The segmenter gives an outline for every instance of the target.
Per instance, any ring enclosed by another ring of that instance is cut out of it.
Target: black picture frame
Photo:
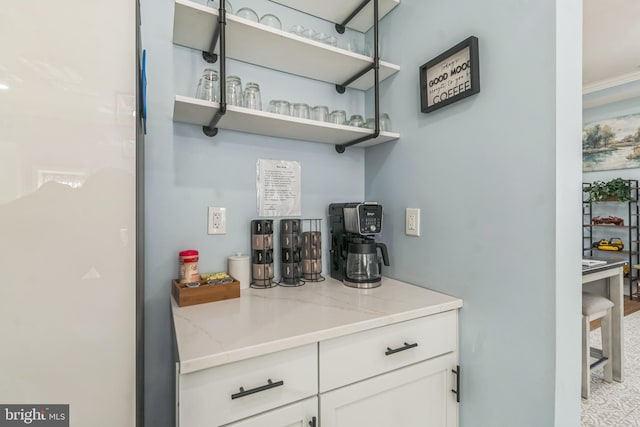
[[[421,109],[422,113],[429,113],[443,107],[480,92],[479,60],[478,49],[478,37],[471,36],[419,67]]]

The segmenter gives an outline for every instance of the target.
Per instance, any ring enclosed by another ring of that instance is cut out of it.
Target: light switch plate
[[[405,231],[406,235],[416,236],[420,236],[420,208],[406,208]]]
[[[208,234],[212,235],[219,234],[226,234],[226,208],[218,207],[208,207]]]

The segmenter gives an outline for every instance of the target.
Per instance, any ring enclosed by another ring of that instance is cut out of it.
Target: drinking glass
[[[219,102],[219,95],[220,89],[219,76],[216,70],[207,68],[204,71],[202,76],[199,81],[196,93],[196,98],[205,100],[213,102]]]
[[[270,112],[284,115],[289,116],[291,115],[289,102],[284,100],[274,100],[270,101]]]
[[[365,123],[364,127],[370,129],[375,130],[375,118],[367,118],[365,122]]]
[[[352,115],[349,121],[349,125],[351,126],[358,127],[363,127],[364,125],[364,120],[362,116],[360,115]]]
[[[380,116],[380,130],[383,131],[391,131],[391,121],[389,115],[386,113],[382,113]]]
[[[215,9],[218,10],[220,6],[219,1],[220,0],[207,0],[207,6]],[[226,13],[231,14],[233,14],[233,7],[230,1],[226,0],[225,5]]]
[[[319,32],[313,35],[313,40],[318,42],[325,43],[325,41],[329,36],[329,35],[323,32]]]
[[[255,11],[254,11],[250,8],[242,8],[237,11],[236,16],[255,22],[259,22],[259,20],[258,16]]]
[[[314,29],[310,28],[305,28],[300,35],[307,38],[312,39],[316,35],[316,31]]]
[[[248,82],[245,87],[243,99],[244,107],[256,110],[262,110],[262,105],[259,84],[252,82]]]
[[[309,119],[309,106],[308,104],[300,103],[294,103],[293,105],[292,112],[292,116],[300,118]]]
[[[338,43],[338,38],[335,36],[330,36],[326,38],[322,41],[325,43],[332,46],[337,47]]]
[[[226,77],[226,101],[227,105],[243,106],[242,86],[240,77],[233,75],[231,75]]]
[[[281,30],[282,26],[281,22],[277,16],[272,14],[264,14],[260,20],[260,23],[267,26]]]
[[[321,105],[319,106],[314,106],[312,112],[312,116],[313,120],[324,122],[328,122],[329,120],[329,111],[327,106],[323,106]]]
[[[344,49],[355,53],[362,54],[363,48],[362,49],[362,44],[358,39],[354,38],[349,38],[351,39],[347,39],[342,43],[344,43],[343,47]]]
[[[335,110],[331,112],[329,121],[332,123],[342,125],[346,124],[346,112],[343,110]]]
[[[291,27],[289,31],[290,32],[299,36],[303,36],[304,30],[305,32],[305,27],[301,25],[296,24]]]

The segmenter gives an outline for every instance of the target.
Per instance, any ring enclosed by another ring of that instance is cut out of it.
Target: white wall
[[[460,357],[463,371],[460,426],[579,426],[579,343],[580,251],[574,247],[580,240],[580,131],[581,11],[579,2],[494,1],[445,3],[404,2],[382,22],[383,50],[392,62],[401,63],[402,71],[382,86],[382,109],[393,112],[394,126],[401,131],[401,140],[366,150],[366,197],[381,202],[385,208],[385,227],[382,238],[388,243],[392,266],[384,271],[393,277],[461,297],[465,304],[460,317]],[[418,66],[471,35],[479,37],[481,93],[427,115],[420,112]],[[421,238],[404,236],[404,215],[406,207],[421,207]]]

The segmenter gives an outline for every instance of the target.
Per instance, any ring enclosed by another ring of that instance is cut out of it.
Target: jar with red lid
[[[198,268],[199,252],[196,250],[186,250],[179,253],[180,269],[180,283],[190,283],[199,282],[200,278]]]

